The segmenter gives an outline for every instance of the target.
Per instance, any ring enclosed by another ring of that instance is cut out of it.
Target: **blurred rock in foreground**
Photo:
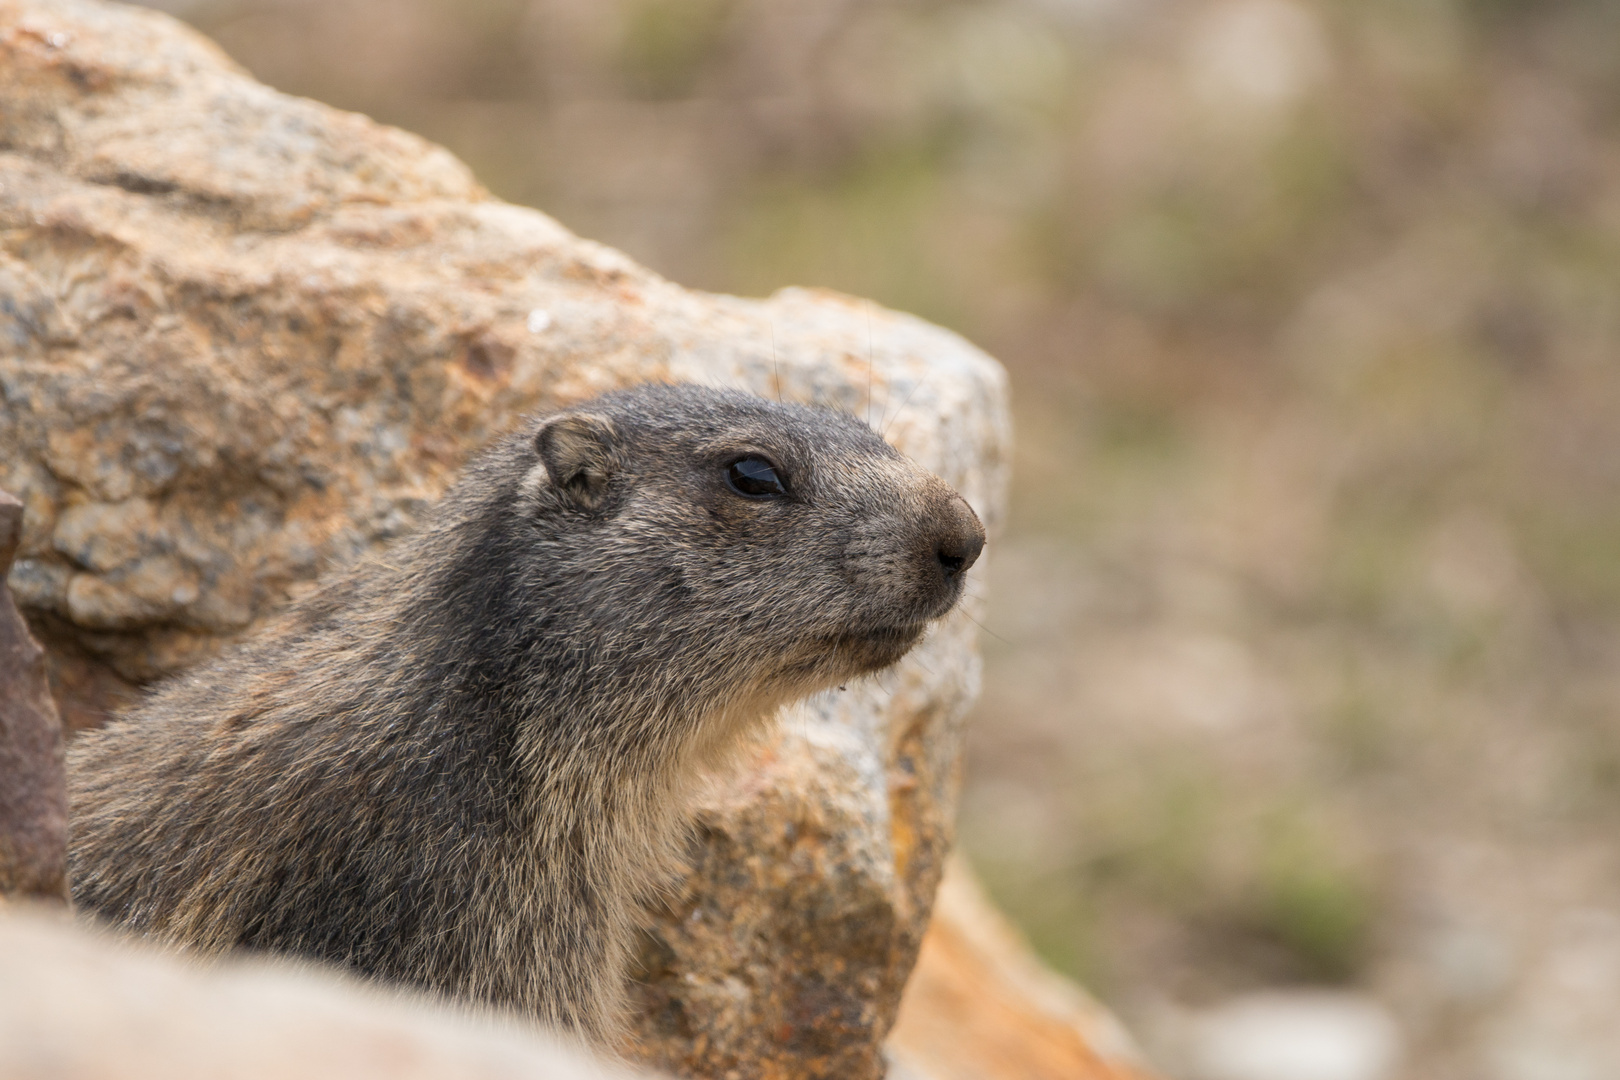
[[[67,835],[67,812],[61,725],[45,678],[44,654],[14,606],[8,590],[0,583],[0,902],[8,898],[66,899],[65,854]],[[0,582],[11,566],[21,536],[22,504],[0,489]]]
[[[317,967],[255,957],[202,964],[79,925],[46,910],[22,905],[0,915],[0,1080],[113,1080],[304,1077],[313,1080],[451,1080],[523,1076],[559,1080],[621,1080],[654,1075],[602,1063],[516,1023],[443,1006],[412,993],[385,990]],[[942,896],[943,922],[930,933],[916,986],[891,1044],[894,1080],[1140,1080],[1126,1057],[1100,1056],[1080,1040],[1121,1045],[1109,1019],[1094,1005],[1034,984],[1053,980],[1022,953],[992,910],[959,879]]]
[[[0,917],[0,1080],[267,1080],[291,1077],[325,1080],[492,1080],[523,1076],[555,1080],[631,1080],[633,1073],[596,1062],[519,1025],[444,1008],[415,995],[389,992],[317,969],[257,959],[203,966],[17,906]]]
[[[1137,1049],[1115,1017],[1073,985],[1043,967],[1014,930],[986,898],[965,862],[952,858],[938,894],[932,920],[888,1046],[893,1080],[1150,1080]]]
[[[10,586],[48,652],[55,689],[70,728],[96,724],[146,682],[183,670],[243,633],[332,564],[409,530],[471,452],[526,413],[641,380],[691,380],[837,406],[869,416],[894,444],[961,490],[994,534],[1001,519],[1009,436],[1004,373],[994,361],[947,331],[843,297],[791,290],[763,302],[686,292],[538,213],[491,200],[457,160],[419,138],[255,84],[204,38],[153,12],[82,0],[0,0],[0,486],[18,493],[27,510]],[[646,927],[636,1023],[640,1056],[689,1075],[858,1079],[882,1073],[881,1047],[921,940],[953,827],[963,713],[977,690],[979,668],[970,611],[957,612],[898,669],[797,708],[741,775],[716,782],[686,882]]]

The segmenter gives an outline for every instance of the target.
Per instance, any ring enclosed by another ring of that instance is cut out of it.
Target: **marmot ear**
[[[591,414],[566,414],[547,421],[536,434],[534,444],[552,485],[562,494],[586,509],[595,509],[605,499],[609,478],[619,469],[618,434],[609,420]]]

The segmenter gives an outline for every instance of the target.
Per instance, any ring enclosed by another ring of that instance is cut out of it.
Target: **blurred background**
[[[992,547],[985,692],[974,719],[960,835],[990,889],[1053,966],[1078,978],[1122,1014],[1169,1077],[1197,1080],[1613,1080],[1620,1071],[1620,283],[1620,3],[1578,0],[163,0],[266,82],[416,131],[459,154],[497,196],[536,207],[687,286],[760,296],[788,284],[825,285],[923,315],[977,341],[1010,368],[1019,438],[1011,524]]]

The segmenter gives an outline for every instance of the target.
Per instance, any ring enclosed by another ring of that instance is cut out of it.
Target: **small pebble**
[[[1400,1056],[1399,1035],[1390,1014],[1372,998],[1354,993],[1315,991],[1281,991],[1246,995],[1194,1015],[1190,1027],[1190,1073],[1199,1080],[1386,1080],[1394,1074]]]

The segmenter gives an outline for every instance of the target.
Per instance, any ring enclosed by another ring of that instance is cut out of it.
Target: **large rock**
[[[67,835],[67,816],[62,731],[45,676],[44,653],[30,633],[4,585],[0,583],[0,901],[17,898],[67,900],[65,860]],[[0,576],[10,569],[21,537],[23,506],[17,499],[0,489]]]
[[[610,1066],[512,1021],[462,1012],[412,994],[386,991],[319,969],[253,959],[206,967],[20,908],[7,908],[0,919],[0,1080],[333,1080],[655,1080],[652,1074]]]
[[[690,379],[866,412],[896,445],[961,490],[994,532],[1001,516],[1008,443],[1005,377],[995,362],[948,332],[841,297],[794,289],[760,302],[687,292],[532,211],[490,200],[458,161],[415,137],[256,85],[208,42],[159,13],[80,0],[0,0],[0,483],[27,504],[19,559],[8,580],[50,656],[55,687],[70,727],[93,725],[143,683],[182,670],[244,632],[329,565],[408,530],[473,450],[528,411],[574,401],[605,388],[650,379]],[[966,610],[951,618],[899,669],[794,710],[741,776],[716,781],[687,879],[666,909],[648,917],[638,998],[639,1053],[687,1074],[859,1078],[880,1074],[880,1048],[919,945],[950,837],[959,753],[958,723],[978,684],[973,628]]]

